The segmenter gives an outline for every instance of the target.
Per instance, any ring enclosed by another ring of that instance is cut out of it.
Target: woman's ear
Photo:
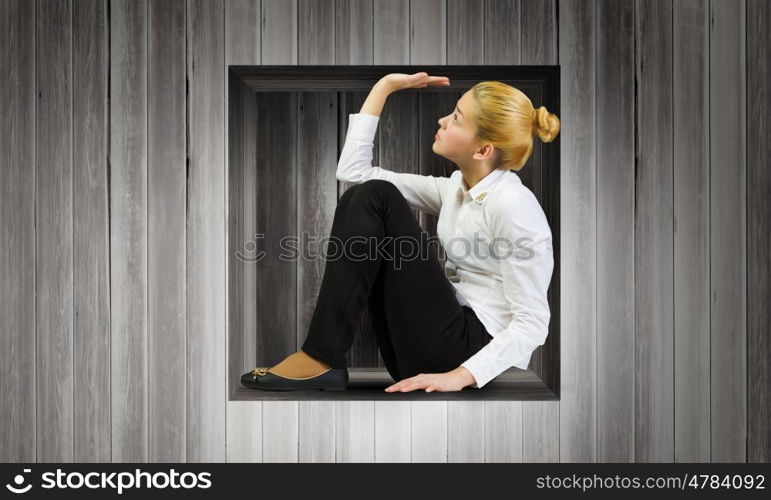
[[[474,153],[473,158],[479,160],[483,160],[493,158],[497,151],[492,144],[487,144],[482,146]]]

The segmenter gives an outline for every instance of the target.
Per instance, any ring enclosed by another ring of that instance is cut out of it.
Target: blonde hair
[[[492,144],[498,151],[495,168],[504,168],[518,171],[523,167],[533,152],[533,139],[536,135],[545,143],[553,141],[560,129],[560,119],[554,114],[549,112],[545,106],[534,108],[529,98],[517,88],[498,81],[484,81],[476,84],[471,88],[478,110],[474,116],[477,126],[477,140],[483,143]]]

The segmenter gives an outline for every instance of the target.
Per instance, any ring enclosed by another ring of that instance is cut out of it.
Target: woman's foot
[[[332,367],[323,362],[312,357],[301,350],[288,356],[284,360],[268,369],[267,371],[283,377],[294,378],[304,378],[319,375],[329,370]]]

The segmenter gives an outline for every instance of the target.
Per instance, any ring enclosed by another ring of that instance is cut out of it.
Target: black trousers
[[[362,310],[368,304],[381,356],[390,374],[396,381],[422,373],[439,373],[455,369],[492,339],[471,308],[458,303],[452,283],[448,281],[438,260],[429,251],[429,234],[422,230],[407,201],[395,185],[386,180],[372,179],[348,188],[339,199],[334,216],[321,287],[306,339],[301,347],[303,351],[335,368],[347,368],[346,353],[351,347]]]

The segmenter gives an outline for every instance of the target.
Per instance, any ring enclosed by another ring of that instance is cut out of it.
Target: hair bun
[[[559,132],[560,130],[560,121],[557,116],[549,112],[544,105],[534,109],[533,118],[533,135],[538,135],[542,141],[547,143],[553,141]]]

